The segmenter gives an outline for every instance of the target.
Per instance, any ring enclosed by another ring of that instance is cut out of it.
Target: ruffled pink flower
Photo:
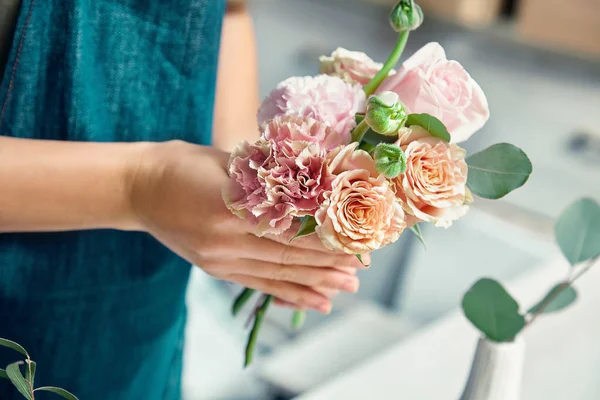
[[[267,234],[280,234],[289,228],[294,217],[314,214],[323,200],[325,191],[330,189],[333,178],[328,172],[326,162],[327,152],[321,148],[319,144],[302,141],[272,141],[260,140],[254,145],[244,142],[237,147],[232,154],[229,165],[230,180],[223,193],[223,197],[228,208],[236,215],[255,226],[254,233],[259,236]]]
[[[425,129],[415,126],[409,128],[401,128],[399,132],[399,138],[396,144],[404,150],[407,160],[407,171],[393,180],[398,198],[401,199],[406,213],[414,218],[406,218],[413,224],[415,217],[419,221],[433,222],[436,227],[450,227],[453,221],[458,219],[465,215],[468,210],[471,199],[471,194],[466,186],[468,167],[464,159],[466,152],[455,144],[450,144],[440,139],[432,137]]]
[[[327,75],[336,76],[350,83],[357,83],[364,86],[382,69],[383,65],[372,60],[369,56],[362,52],[352,51],[342,48],[338,48],[329,56],[320,56],[321,67],[320,72]],[[396,72],[391,70],[390,75]]]
[[[321,122],[325,122],[337,132],[345,138],[346,143],[350,141],[351,130],[356,126],[355,115],[365,111],[366,97],[360,85],[346,83],[342,79],[326,75],[319,75],[315,77],[292,77],[280,83],[277,87],[264,101],[258,113],[258,121],[260,125],[276,117],[283,115],[301,117],[309,117]]]
[[[261,131],[263,136],[266,140],[281,141],[303,141],[320,144],[321,148],[328,150],[339,146],[348,144],[350,141],[350,135],[341,135],[324,122],[320,122],[310,117],[303,118],[292,116],[279,116],[261,125]]]
[[[458,143],[466,140],[484,125],[489,118],[489,112],[488,103],[484,93],[479,85],[457,61],[447,60],[444,49],[437,43],[429,43],[404,62],[398,73],[385,79],[377,92],[390,91],[396,92],[409,111],[413,113],[427,113],[434,116],[443,122],[451,134],[452,142]]]
[[[324,246],[331,250],[342,251],[348,254],[363,254],[382,247],[397,240],[405,228],[404,212],[400,202],[396,198],[389,181],[376,171],[374,160],[367,152],[360,150],[355,151],[357,143],[353,143],[330,154],[329,171],[337,175],[325,197],[325,201],[315,215],[318,224],[316,231]]]

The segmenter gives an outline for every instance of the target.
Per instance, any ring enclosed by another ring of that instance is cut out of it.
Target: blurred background
[[[404,59],[429,41],[440,41],[450,59],[459,60],[484,89],[490,103],[491,119],[465,146],[470,153],[498,142],[510,142],[524,149],[531,159],[535,169],[528,184],[498,202],[476,200],[470,213],[448,230],[424,227],[427,249],[408,232],[393,245],[374,254],[372,268],[361,272],[361,287],[357,296],[339,296],[329,318],[311,312],[303,330],[294,333],[289,327],[291,312],[271,309],[261,335],[258,360],[250,370],[241,370],[246,334],[244,316],[233,321],[228,310],[238,288],[224,286],[195,271],[188,293],[190,316],[186,348],[185,392],[188,399],[286,399],[310,390],[386,351],[389,346],[421,334],[428,326],[458,307],[463,293],[481,276],[492,276],[505,282],[541,268],[559,257],[553,239],[552,223],[564,207],[581,196],[590,196],[600,201],[600,0],[418,0],[426,14],[426,23],[410,36]],[[281,81],[292,75],[317,75],[320,55],[329,55],[337,46],[365,52],[373,59],[383,63],[395,43],[396,35],[387,25],[387,15],[395,0],[249,0],[259,48],[261,94],[265,96]],[[581,380],[579,394],[570,400],[600,398],[598,383]],[[589,364],[600,367],[600,357]],[[567,365],[575,371],[578,365]]]

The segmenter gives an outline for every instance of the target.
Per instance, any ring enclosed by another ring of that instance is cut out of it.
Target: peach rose
[[[316,232],[326,248],[352,254],[363,254],[380,248],[397,240],[405,228],[404,213],[401,203],[395,196],[389,181],[376,171],[374,161],[367,152],[360,150],[355,151],[357,143],[353,143],[338,150],[330,155],[329,172],[337,175],[332,184],[332,190],[325,193],[325,201],[315,215],[318,224]]]
[[[436,227],[449,227],[453,222],[466,214],[471,198],[469,190],[466,186],[468,169],[465,159],[466,151],[455,144],[450,144],[432,136],[424,129],[417,125],[410,128],[401,128],[399,132],[399,140],[395,143],[404,150],[407,161],[407,167],[406,172],[393,179],[397,197],[402,200],[405,212],[413,216],[420,221],[433,222]]]
[[[364,86],[380,71],[383,65],[372,60],[369,56],[362,52],[352,51],[342,48],[338,48],[329,56],[320,56],[321,67],[320,72],[327,75],[336,76],[350,83],[358,83]],[[391,70],[390,75],[396,72]]]
[[[397,74],[386,79],[379,88],[377,92],[392,91],[398,94],[408,110],[412,113],[428,113],[441,120],[445,125],[451,134],[452,142],[458,143],[466,140],[484,125],[489,118],[488,102],[480,86],[458,62],[447,59],[444,49],[437,43],[429,43],[418,51],[403,63]]]

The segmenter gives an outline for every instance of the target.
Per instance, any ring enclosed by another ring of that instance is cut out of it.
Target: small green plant
[[[25,348],[15,342],[6,339],[0,338],[0,346],[11,348],[26,357],[25,360],[15,362],[7,366],[6,369],[0,369],[0,378],[8,379],[27,400],[35,400],[35,393],[43,391],[57,394],[68,400],[79,400],[76,396],[64,389],[56,387],[48,386],[34,388],[34,381],[36,370],[36,362],[31,359]],[[25,375],[24,377],[20,366],[25,366]]]
[[[492,279],[484,278],[475,283],[463,297],[462,306],[465,315],[489,340],[497,342],[512,342],[520,332],[535,321],[540,315],[563,310],[574,302],[577,297],[577,292],[572,285],[593,266],[600,257],[600,205],[592,199],[585,198],[575,202],[566,209],[555,223],[555,234],[556,240],[563,254],[572,266],[566,278],[552,287],[542,299],[523,313],[520,312],[518,303],[503,287],[500,283]]]

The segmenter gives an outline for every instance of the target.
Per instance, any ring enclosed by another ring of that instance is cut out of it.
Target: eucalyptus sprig
[[[564,280],[553,285],[541,299],[524,313],[520,312],[518,303],[503,287],[500,283],[492,279],[484,278],[475,283],[471,289],[464,295],[462,307],[466,317],[490,340],[498,342],[510,342],[527,327],[533,324],[541,315],[556,312],[564,309],[574,303],[577,298],[577,291],[572,285],[596,264],[600,258],[600,205],[593,199],[585,198],[577,201],[568,207],[558,219],[555,225],[555,234],[556,240],[563,254],[571,265],[568,275]]]
[[[36,362],[32,360],[30,356],[23,346],[11,340],[0,338],[0,346],[11,348],[26,357],[24,361],[18,361],[10,364],[4,369],[0,369],[0,379],[8,379],[15,387],[23,397],[29,400],[35,400],[35,393],[44,391],[54,393],[68,400],[79,400],[76,396],[64,389],[50,386],[34,387],[34,380],[37,367]],[[25,376],[22,375],[21,366],[25,366]]]

